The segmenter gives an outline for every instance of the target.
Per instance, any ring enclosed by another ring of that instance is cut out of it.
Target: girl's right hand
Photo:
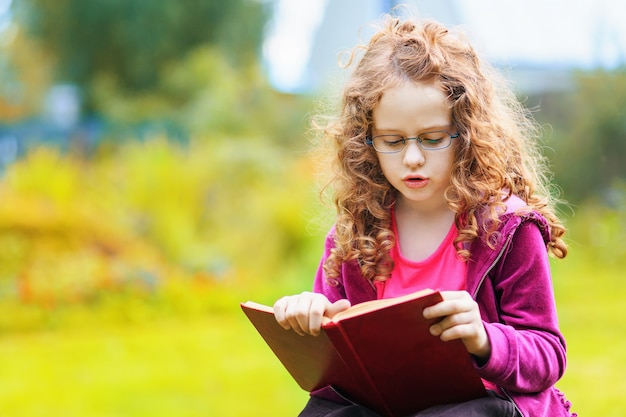
[[[274,311],[276,319],[281,326],[287,330],[291,329],[300,335],[309,334],[315,336],[319,335],[323,316],[331,318],[339,312],[345,310],[350,307],[350,302],[344,298],[332,304],[323,294],[308,292],[303,292],[301,294],[283,297],[274,304]]]

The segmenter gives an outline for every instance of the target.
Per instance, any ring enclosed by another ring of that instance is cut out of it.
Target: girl
[[[565,372],[565,341],[559,330],[549,268],[548,252],[562,259],[568,251],[562,239],[565,229],[556,215],[535,141],[538,130],[525,110],[463,38],[435,22],[403,21],[387,16],[381,29],[372,37],[345,88],[340,117],[324,130],[334,147],[335,170],[332,183],[337,211],[336,223],[327,237],[324,254],[314,282],[314,291],[281,298],[273,306],[278,323],[300,334],[319,334],[322,316],[331,316],[354,304],[378,298],[394,297],[428,287],[442,290],[444,301],[423,311],[426,317],[439,319],[430,332],[445,341],[460,339],[470,353],[490,395],[485,398],[461,404],[441,405],[415,415],[420,416],[570,416],[569,404],[554,385]],[[313,393],[301,416],[377,415],[361,406],[351,404],[328,387]]]

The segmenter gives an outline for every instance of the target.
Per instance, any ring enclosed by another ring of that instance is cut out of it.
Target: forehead
[[[448,127],[451,123],[451,107],[446,95],[440,87],[435,84],[427,84],[409,82],[391,86],[384,91],[379,101],[373,109],[372,114],[375,130],[388,130],[409,131],[413,132],[436,127]]]

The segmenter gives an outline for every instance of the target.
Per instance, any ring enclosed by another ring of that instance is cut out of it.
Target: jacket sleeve
[[[332,302],[346,298],[345,290],[343,284],[343,280],[341,276],[339,278],[330,282],[327,281],[325,273],[323,271],[323,266],[326,260],[330,256],[330,252],[334,245],[334,227],[327,235],[325,240],[324,251],[321,259],[314,279],[313,288],[314,292],[323,294]]]
[[[555,384],[564,373],[566,362],[566,349],[564,339],[559,329],[546,245],[540,229],[534,221],[525,221],[516,230],[498,263],[492,271],[492,295],[496,301],[497,320],[486,320],[484,324],[492,345],[492,352],[490,358],[479,370],[482,377],[512,391],[528,393],[542,391]]]

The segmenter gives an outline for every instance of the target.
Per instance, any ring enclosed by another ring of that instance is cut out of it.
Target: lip
[[[429,179],[425,177],[418,175],[408,175],[402,178],[402,180],[407,187],[410,188],[422,188],[428,185],[429,181]]]

